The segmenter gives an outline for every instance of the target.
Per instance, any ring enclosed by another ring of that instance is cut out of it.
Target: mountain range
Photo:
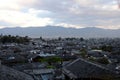
[[[50,38],[65,37],[77,37],[92,38],[106,38],[104,37],[111,38],[116,38],[114,37],[120,38],[120,29],[113,30],[111,29],[105,29],[93,27],[81,28],[78,29],[74,28],[68,28],[57,26],[46,26],[42,27],[31,27],[23,28],[19,27],[11,28],[6,28],[0,29],[0,34],[6,35],[10,35],[8,34],[12,35],[27,36],[35,38],[39,37],[38,38],[41,36],[45,38]]]

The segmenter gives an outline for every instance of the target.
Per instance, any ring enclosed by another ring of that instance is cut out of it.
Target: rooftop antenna
[[[118,6],[119,10],[120,8],[120,0],[117,0]]]

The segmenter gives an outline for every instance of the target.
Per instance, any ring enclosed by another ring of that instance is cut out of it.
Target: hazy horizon
[[[13,28],[8,28],[0,29],[0,34],[11,35],[15,35],[26,36],[33,37],[37,38],[37,37],[39,38],[40,36],[48,38],[63,37],[77,37],[92,38],[120,38],[120,29],[113,29],[115,30],[111,29],[105,29],[93,27],[83,28],[78,29],[74,28],[68,28],[57,26],[46,26],[42,27],[31,27],[23,28],[19,27]]]

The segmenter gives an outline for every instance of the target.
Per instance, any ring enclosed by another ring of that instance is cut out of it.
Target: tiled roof
[[[19,71],[13,69],[2,65],[0,65],[0,80],[34,80],[32,76],[31,78],[31,76]]]
[[[99,78],[107,76],[111,76],[112,74],[112,72],[111,72],[106,68],[102,66],[88,61],[80,58],[77,59],[71,63],[65,66],[63,69],[64,74],[67,74],[69,77],[74,78],[89,78],[90,77]]]

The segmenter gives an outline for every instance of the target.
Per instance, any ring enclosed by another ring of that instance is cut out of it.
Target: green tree
[[[46,60],[49,62],[56,63],[57,62],[61,62],[61,58],[59,57],[51,57]]]
[[[81,36],[80,41],[84,41],[84,38],[82,37]]]
[[[112,46],[108,45],[103,45],[101,48],[101,50],[111,52],[113,48]]]
[[[29,38],[27,36],[23,37],[17,36],[6,35],[2,35],[1,37],[0,35],[0,42],[4,44],[5,43],[13,43],[11,42],[18,43],[29,43]]]
[[[99,59],[98,58],[97,62],[103,64],[109,64],[109,62],[107,58],[104,57]]]
[[[80,54],[84,59],[86,57],[87,53],[86,48],[85,50],[84,48],[80,50]]]

